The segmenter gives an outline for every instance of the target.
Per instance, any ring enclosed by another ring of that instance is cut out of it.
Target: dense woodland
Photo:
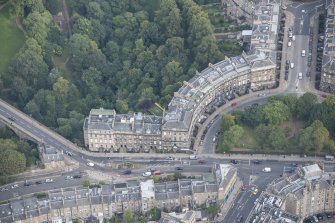
[[[247,108],[243,111],[237,110],[230,115],[223,116],[221,123],[221,130],[219,139],[218,150],[221,152],[228,152],[235,147],[245,147],[240,143],[244,133],[244,126],[251,128],[254,133],[255,139],[257,144],[254,150],[262,153],[266,152],[273,153],[282,153],[321,154],[335,154],[335,145],[334,141],[335,133],[335,96],[329,96],[321,103],[317,103],[317,96],[311,93],[305,93],[302,97],[298,98],[293,95],[271,97],[266,105],[254,105]],[[295,132],[291,127],[293,123],[302,123],[302,128],[298,128]],[[285,123],[291,125],[284,125]]]
[[[1,97],[9,101],[38,120],[79,144],[82,142],[82,126],[84,117],[88,115],[90,109],[99,107],[114,108],[121,113],[136,111],[149,112],[156,101],[163,106],[167,105],[176,90],[182,85],[182,81],[187,80],[206,67],[209,62],[214,63],[224,58],[213,35],[213,29],[207,14],[193,0],[167,0],[161,1],[151,0],[123,1],[105,0],[101,1],[71,0],[67,1],[72,27],[72,35],[66,36],[57,24],[53,20],[52,16],[62,11],[63,7],[60,0],[10,0],[13,15],[19,18],[25,31],[26,40],[24,45],[12,61],[6,72],[1,73],[0,80]]]

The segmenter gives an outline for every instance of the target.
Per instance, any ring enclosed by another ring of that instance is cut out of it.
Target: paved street
[[[144,158],[135,153],[131,154],[113,153],[115,154],[91,153],[83,150],[21,112],[13,109],[4,102],[0,100],[0,116],[4,121],[22,131],[37,141],[50,145],[61,150],[73,152],[73,156],[69,157],[79,168],[65,172],[57,171],[36,176],[19,177],[18,188],[10,189],[13,184],[2,186],[10,190],[0,192],[0,201],[56,188],[78,186],[82,184],[83,180],[90,179],[89,172],[96,171],[106,174],[110,180],[122,180],[142,178],[142,174],[147,168],[154,166],[161,171],[163,176],[177,172],[174,167],[183,166],[182,173],[188,176],[210,173],[213,163],[228,163],[232,160],[238,160],[238,164],[234,165],[238,168],[238,175],[246,187],[237,197],[235,202],[222,222],[236,223],[236,216],[242,216],[246,219],[261,191],[263,191],[271,181],[283,175],[293,162],[300,164],[323,161],[323,157],[310,157],[266,155],[232,154],[220,155],[215,153],[215,144],[213,138],[220,128],[220,119],[224,113],[228,113],[236,109],[242,109],[255,103],[260,104],[266,103],[268,96],[279,94],[295,93],[300,96],[307,91],[312,91],[319,94],[314,88],[306,74],[310,70],[314,76],[314,70],[307,66],[310,32],[316,30],[310,25],[315,23],[315,13],[321,9],[322,1],[318,1],[304,4],[295,2],[288,5],[287,12],[287,17],[283,47],[282,68],[285,67],[286,59],[295,65],[289,69],[289,78],[287,82],[281,77],[280,88],[264,91],[266,97],[258,97],[259,91],[237,98],[216,110],[205,122],[201,127],[195,142],[195,150],[200,158],[205,160],[207,164],[199,164],[197,160],[190,160],[187,154],[172,154],[177,160],[171,161],[164,159],[169,155],[163,154],[145,154]],[[140,164],[141,168],[132,169],[132,173],[128,175],[123,175],[123,170],[111,169],[109,164],[126,163],[126,162]],[[293,31],[295,39],[289,48],[287,34],[290,27]],[[327,163],[326,168],[334,171],[334,163]],[[202,143],[200,138],[206,127],[208,130]],[[77,179],[66,179],[66,177],[77,175],[83,176]],[[270,167],[272,172],[266,173],[261,170],[266,167]],[[252,192],[253,188],[258,188],[259,192],[255,196]],[[97,164],[93,167],[86,166],[89,161]],[[261,160],[261,164],[254,164],[253,160]],[[53,179],[52,183],[46,183],[46,178]],[[28,186],[24,186],[24,181],[32,183]],[[301,79],[297,78],[300,71],[303,75]],[[306,50],[306,56],[302,56],[302,50]],[[237,106],[232,107],[232,102],[236,102]]]

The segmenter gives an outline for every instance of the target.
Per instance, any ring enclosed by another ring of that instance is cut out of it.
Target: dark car
[[[261,161],[259,160],[254,160],[253,163],[256,164],[261,164]]]
[[[15,120],[15,118],[11,116],[9,116],[8,119],[14,122]]]
[[[149,172],[155,172],[156,170],[156,168],[155,167],[151,167],[146,171]]]
[[[332,218],[332,215],[330,213],[326,213],[327,218],[330,219]]]
[[[36,181],[35,184],[43,184],[43,182],[41,181]]]
[[[125,170],[124,172],[123,170],[123,175],[128,175],[132,173],[132,171],[130,170]]]
[[[242,222],[243,218],[243,216],[240,216],[237,220],[237,222]]]
[[[319,221],[322,221],[323,219],[323,215],[321,214],[317,214],[317,217]]]
[[[236,160],[231,160],[230,162],[233,164],[238,164],[238,161]]]
[[[79,179],[83,177],[80,175],[74,175],[73,178],[75,179]]]
[[[207,162],[204,160],[199,160],[198,163],[201,164],[205,164]]]
[[[25,181],[24,186],[31,186],[33,184],[30,182],[26,182]]]
[[[177,167],[174,169],[181,171],[179,170],[183,170],[183,168],[181,167]]]

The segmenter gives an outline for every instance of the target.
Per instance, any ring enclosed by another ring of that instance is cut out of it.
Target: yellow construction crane
[[[164,112],[165,110],[159,103],[155,102],[155,105]]]

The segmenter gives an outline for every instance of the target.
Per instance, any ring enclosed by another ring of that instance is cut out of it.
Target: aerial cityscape
[[[335,223],[335,0],[329,0],[48,0],[0,0],[0,142],[0,223],[22,222],[29,223],[97,222],[102,223],[191,223],[200,222],[223,223]]]

